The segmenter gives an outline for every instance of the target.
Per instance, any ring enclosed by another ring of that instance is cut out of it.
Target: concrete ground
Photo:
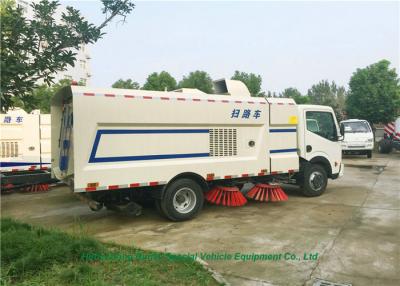
[[[330,181],[325,194],[316,198],[304,198],[294,187],[286,188],[289,198],[289,202],[268,204],[251,202],[242,208],[229,208],[210,205],[206,205],[199,217],[188,222],[172,223],[161,218],[153,208],[144,209],[144,215],[137,217],[129,217],[104,210],[96,213],[91,211],[64,187],[56,188],[47,193],[37,194],[14,194],[1,196],[2,217],[13,217],[24,221],[49,227],[53,226],[72,232],[84,231],[98,239],[155,250],[182,253],[211,252],[235,254],[239,252],[243,254],[262,253],[284,254],[288,253],[296,255],[294,260],[288,260],[247,262],[232,259],[228,260],[208,261],[209,265],[224,276],[232,285],[311,285],[319,278],[334,282],[349,283],[353,285],[400,285],[400,152],[388,155],[375,154],[372,159],[354,156],[345,158],[345,176],[335,181]],[[311,253],[316,260],[304,260],[304,252],[308,258]]]

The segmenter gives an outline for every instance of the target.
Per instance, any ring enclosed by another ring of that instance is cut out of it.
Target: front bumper
[[[342,144],[342,151],[364,151],[373,150],[374,146],[374,143],[370,142],[366,142],[364,143],[354,143]]]
[[[343,176],[344,174],[344,164],[342,163],[340,164],[339,173],[333,174],[332,175],[331,179],[336,179]]]

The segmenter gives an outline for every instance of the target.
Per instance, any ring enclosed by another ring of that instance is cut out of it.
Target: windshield
[[[364,121],[358,121],[356,122],[344,122],[344,127],[345,133],[367,133],[371,132],[371,130],[368,123]]]
[[[307,129],[312,132],[316,133],[319,132],[319,128],[317,120],[313,119],[307,119]]]
[[[314,111],[307,111],[306,116],[307,130],[327,139],[331,141],[337,140],[337,135],[335,123],[331,113],[330,112]]]

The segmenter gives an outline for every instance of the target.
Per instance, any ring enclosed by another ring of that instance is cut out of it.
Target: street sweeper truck
[[[336,179],[343,173],[341,145],[339,141],[343,138],[333,111],[330,107],[313,105],[296,105],[292,99],[252,97],[243,82],[230,80],[215,81],[215,94],[207,94],[195,89],[183,89],[169,92],[117,89],[103,89],[73,86],[63,88],[54,96],[51,107],[52,123],[52,171],[54,176],[68,184],[74,192],[87,202],[92,210],[99,210],[104,206],[110,209],[124,209],[136,214],[140,213],[140,201],[147,196],[151,196],[160,212],[170,220],[179,221],[192,218],[200,212],[205,199],[212,203],[228,206],[241,206],[249,199],[264,201],[282,201],[288,199],[278,183],[288,183],[300,185],[304,196],[318,196],[324,192],[329,178]],[[245,183],[253,183],[254,187],[245,194],[240,191]]]
[[[28,191],[43,191],[48,189],[48,183],[52,181],[50,174],[50,158],[51,152],[50,147],[51,143],[50,136],[50,114],[41,114],[39,110],[34,110],[30,114],[21,109],[14,109],[4,114],[0,114],[0,124],[1,128],[0,139],[0,167],[1,193],[20,189],[24,189]]]

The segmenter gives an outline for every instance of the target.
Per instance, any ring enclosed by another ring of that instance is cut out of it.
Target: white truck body
[[[50,114],[42,114],[38,111],[33,111],[30,115],[21,109],[10,110],[7,114],[0,114],[1,133],[0,136],[0,157],[1,172],[5,172],[46,169],[50,167],[51,161],[51,129]]]
[[[195,173],[207,180],[225,179],[283,173],[291,173],[299,171],[299,156],[310,161],[313,157],[324,156],[329,163],[333,174],[339,174],[341,160],[340,145],[335,140],[330,144],[326,139],[305,130],[304,119],[305,113],[308,109],[331,113],[330,107],[314,106],[297,106],[292,99],[280,98],[258,98],[209,94],[195,95],[191,93],[162,92],[116,89],[97,89],[73,86],[63,90],[55,97],[52,108],[53,124],[53,158],[52,167],[58,179],[73,178],[73,187],[75,192],[80,192],[157,185],[164,185],[176,176],[186,172]],[[64,102],[72,98],[69,111],[73,117],[73,131],[68,133],[69,138],[58,139],[60,132]],[[68,141],[69,150],[65,155],[68,165],[60,168],[63,140]],[[305,145],[315,144],[314,151],[307,153]],[[339,130],[335,120],[335,128]]]

